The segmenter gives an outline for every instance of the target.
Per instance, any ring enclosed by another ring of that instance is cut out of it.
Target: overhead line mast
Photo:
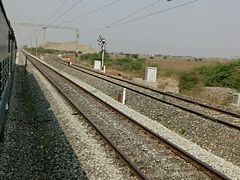
[[[45,33],[46,29],[50,28],[51,29],[57,29],[68,30],[75,31],[76,35],[76,51],[79,50],[79,43],[80,29],[76,27],[59,26],[49,25],[44,24],[28,23],[22,22],[24,23],[22,23],[14,22],[13,24],[21,26],[25,26],[34,27],[42,28],[44,31],[44,40],[45,38]]]

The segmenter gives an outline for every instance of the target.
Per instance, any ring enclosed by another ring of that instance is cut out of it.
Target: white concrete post
[[[126,100],[126,88],[123,88],[123,93],[122,100],[122,104],[125,104]]]
[[[233,102],[231,104],[235,107],[240,108],[240,93],[234,93],[233,96]]]
[[[5,110],[8,110],[9,108],[8,102],[7,101],[5,108]]]
[[[106,69],[105,68],[105,64],[103,67],[103,73],[105,73]]]
[[[102,61],[101,66],[102,64],[102,71],[104,68],[104,46],[103,44],[102,53]]]
[[[240,107],[240,94],[238,92],[237,96],[238,94],[237,99],[237,106]]]

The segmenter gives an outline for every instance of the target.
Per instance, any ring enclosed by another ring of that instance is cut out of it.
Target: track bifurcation
[[[131,118],[115,109],[67,78],[55,70],[51,69],[25,53],[25,54],[35,67],[50,81],[78,112],[82,114],[86,119],[111,146],[125,163],[142,179],[153,179],[158,178],[169,179],[212,179],[210,178],[219,179],[228,179],[227,177],[213,169],[208,165],[194,157],[185,151],[156,134],[144,126],[136,122]]]

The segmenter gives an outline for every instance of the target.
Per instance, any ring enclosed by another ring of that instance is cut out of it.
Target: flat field
[[[166,56],[162,56],[160,57],[154,57],[153,59],[146,57],[142,57],[145,58],[147,60],[147,64],[151,65],[156,65],[160,67],[160,69],[167,70],[176,70],[183,71],[190,70],[193,68],[201,66],[207,66],[212,65],[225,63],[230,62],[229,60],[217,58],[204,58],[182,57]]]

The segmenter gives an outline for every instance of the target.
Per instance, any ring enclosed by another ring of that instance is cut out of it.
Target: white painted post
[[[237,95],[237,106],[240,107],[240,94],[238,92]]]
[[[122,104],[125,104],[126,100],[126,88],[123,88],[123,93],[122,100]]]
[[[234,93],[233,96],[233,102],[231,104],[235,107],[240,108],[240,93]]]
[[[9,108],[8,102],[7,101],[5,108],[6,112]]]
[[[16,64],[18,64],[19,56],[19,52],[17,52],[16,55]]]
[[[102,54],[102,61],[101,66],[102,64],[102,69],[104,72],[104,52],[105,48],[104,50],[104,45],[103,43]]]
[[[103,67],[103,73],[105,73],[106,69],[105,68],[105,64]]]

